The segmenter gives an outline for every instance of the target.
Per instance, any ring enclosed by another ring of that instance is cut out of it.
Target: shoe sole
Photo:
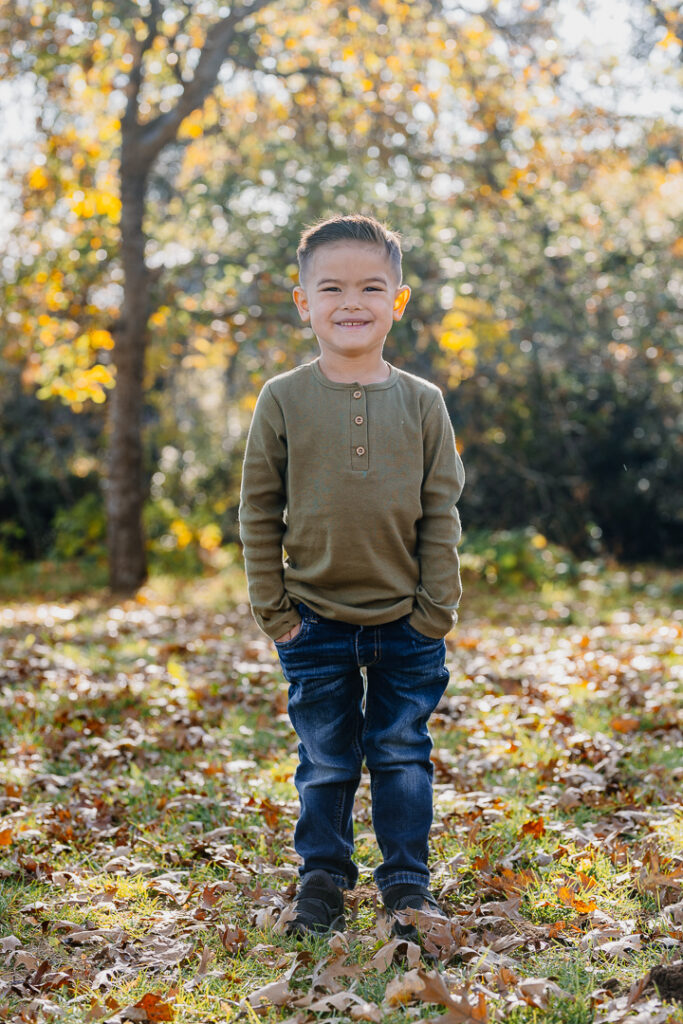
[[[294,920],[288,924],[285,930],[286,936],[304,936],[308,934],[322,935],[330,933],[334,931],[345,931],[345,920],[344,916],[339,916],[332,921],[329,925],[317,924],[311,924],[301,921]]]

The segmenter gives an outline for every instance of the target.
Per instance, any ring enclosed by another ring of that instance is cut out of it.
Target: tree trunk
[[[120,324],[115,337],[114,360],[117,380],[110,399],[109,450],[106,495],[110,587],[114,593],[133,594],[147,577],[147,565],[142,515],[147,486],[144,471],[142,425],[145,356],[150,311],[150,276],[145,264],[143,223],[148,174],[156,158],[166,145],[174,140],[184,118],[201,106],[214,87],[221,67],[240,21],[253,15],[271,0],[249,0],[248,6],[229,9],[229,13],[209,30],[191,81],[183,81],[182,94],[174,107],[143,123],[139,119],[139,96],[143,78],[143,58],[153,45],[163,10],[160,0],[150,0],[146,37],[132,46],[138,52],[130,71],[126,109],[121,121],[122,133],[120,178],[121,184],[121,246],[124,277],[124,293]]]
[[[124,136],[121,166],[121,238],[124,279],[124,293],[120,325],[115,337],[114,362],[116,369],[116,385],[110,398],[109,453],[106,492],[110,586],[114,593],[132,594],[148,576],[142,514],[147,488],[144,471],[142,425],[144,368],[149,310],[149,274],[145,264],[143,222],[148,168],[135,167],[134,154],[128,155]]]

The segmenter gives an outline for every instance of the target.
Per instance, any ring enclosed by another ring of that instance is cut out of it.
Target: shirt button
[[[365,448],[362,446],[360,446],[356,448],[356,454],[359,456],[363,456],[365,453]]]
[[[357,416],[354,421],[357,425],[361,425],[364,421],[362,416]]]
[[[362,392],[359,390],[357,390],[353,392],[353,398],[358,399],[362,397]]]

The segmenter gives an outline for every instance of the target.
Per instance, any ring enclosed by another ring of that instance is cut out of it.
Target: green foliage
[[[53,534],[52,555],[57,559],[67,560],[86,557],[98,559],[105,556],[106,519],[101,494],[97,492],[90,492],[77,501],[73,506],[59,508],[53,520]]]
[[[222,546],[223,532],[217,521],[209,518],[211,510],[208,503],[204,502],[191,509],[186,506],[178,507],[170,498],[162,497],[148,502],[145,508],[145,526],[152,567],[155,572],[177,574],[186,578],[201,573],[206,568],[226,568],[234,558],[235,551],[234,546]]]
[[[546,583],[564,585],[577,582],[578,566],[571,553],[555,545],[549,544],[545,537],[532,528],[490,533],[483,531],[467,531],[464,535],[461,553],[461,563],[464,579],[484,578],[487,583],[508,589],[527,588],[538,588]]]
[[[316,354],[315,339],[300,325],[290,298],[297,238],[303,225],[333,212],[372,211],[402,232],[411,303],[388,343],[390,360],[443,386],[463,450],[469,479],[460,505],[468,530],[533,530],[585,557],[603,548],[621,558],[678,562],[683,556],[679,291],[681,191],[680,129],[673,118],[629,117],[623,134],[618,116],[565,89],[564,77],[578,59],[553,37],[554,4],[510,5],[473,15],[465,5],[401,4],[380,0],[357,9],[321,4],[260,5],[230,53],[223,84],[185,123],[150,175],[146,225],[150,283],[145,425],[152,502],[171,501],[172,516],[199,528],[216,522],[224,538],[234,540],[241,443],[256,393],[266,378]],[[75,454],[97,452],[107,442],[100,407],[112,386],[112,351],[122,299],[118,183],[121,110],[144,29],[138,4],[0,2],[0,68],[8,83],[34,81],[40,111],[29,165],[22,147],[7,147],[8,177],[19,210],[0,269],[0,300],[8,312],[0,328],[0,428],[11,433],[10,474],[0,466],[0,519],[8,523],[4,548],[38,559],[50,549],[52,517],[100,485],[95,475],[81,483],[62,467]],[[174,104],[180,75],[189,74],[222,6],[209,0],[181,19],[160,17],[143,71],[144,121]],[[677,22],[643,11],[642,61],[656,44],[657,67],[675,69]],[[495,579],[539,581],[553,568],[533,552],[527,565],[521,550],[488,560]],[[196,545],[163,549],[163,507],[149,513],[153,556],[188,571],[202,562]],[[57,400],[81,411],[97,434],[50,448]],[[48,398],[15,417],[20,387]],[[597,66],[577,69],[586,82],[606,71]],[[177,467],[163,465],[168,447],[180,453]],[[665,26],[671,40],[655,43]]]

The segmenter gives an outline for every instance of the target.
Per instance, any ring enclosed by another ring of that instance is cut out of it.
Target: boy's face
[[[305,272],[305,281],[294,290],[294,299],[302,319],[310,322],[323,354],[338,355],[354,358],[381,353],[384,341],[394,321],[400,320],[410,296],[410,288],[399,284],[396,273],[384,249],[374,244],[349,240],[322,245],[312,253]]]

